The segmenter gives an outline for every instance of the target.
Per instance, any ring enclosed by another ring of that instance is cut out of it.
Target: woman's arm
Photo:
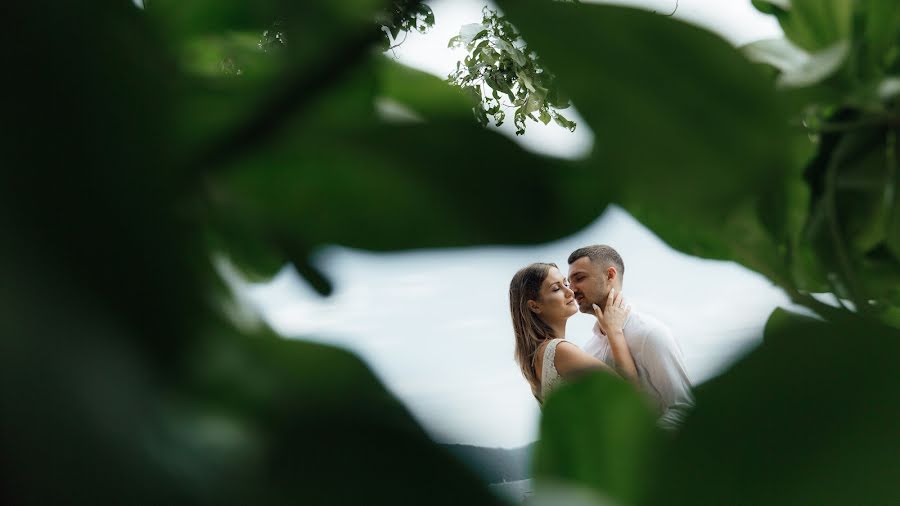
[[[601,311],[600,307],[594,304],[593,308],[601,328],[607,335],[617,370],[621,376],[634,385],[640,387],[638,375],[635,363],[625,340],[623,329],[626,318],[630,311],[630,307],[626,307],[620,293],[613,288],[610,291],[605,308]]]
[[[557,346],[554,359],[554,364],[560,376],[565,380],[569,381],[591,371],[600,370],[616,375],[616,371],[600,360],[586,353],[574,344],[567,341],[562,341]]]

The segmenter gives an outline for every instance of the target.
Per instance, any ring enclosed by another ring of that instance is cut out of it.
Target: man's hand
[[[597,319],[601,330],[605,335],[609,336],[611,331],[622,331],[627,317],[630,311],[630,306],[625,306],[623,297],[613,287],[609,293],[604,310],[602,310],[597,304],[593,304],[594,313]]]

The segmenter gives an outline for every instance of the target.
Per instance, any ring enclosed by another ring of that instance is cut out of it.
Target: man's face
[[[585,256],[578,259],[569,265],[568,279],[580,311],[584,313],[593,314],[592,304],[596,304],[603,309],[611,287],[608,278],[606,269],[591,262],[590,258]]]

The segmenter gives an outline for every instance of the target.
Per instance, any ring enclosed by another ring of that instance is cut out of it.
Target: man
[[[636,365],[641,386],[655,400],[662,427],[673,428],[679,424],[694,402],[680,347],[667,327],[649,315],[638,313],[632,309],[625,322],[623,330],[626,342]],[[575,250],[568,258],[569,270],[568,276],[571,290],[582,313],[594,314],[593,303],[603,309],[611,289],[621,293],[624,270],[624,263],[620,255],[611,247],[604,245],[592,245]],[[615,367],[608,339],[599,324],[595,324],[592,336],[584,346],[584,351]]]

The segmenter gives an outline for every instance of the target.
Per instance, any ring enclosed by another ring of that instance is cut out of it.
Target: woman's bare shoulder
[[[603,369],[607,367],[599,360],[583,351],[580,347],[568,341],[562,341],[557,345],[556,352],[554,359],[554,364],[558,372],[564,376],[570,373],[582,371],[585,369]]]

